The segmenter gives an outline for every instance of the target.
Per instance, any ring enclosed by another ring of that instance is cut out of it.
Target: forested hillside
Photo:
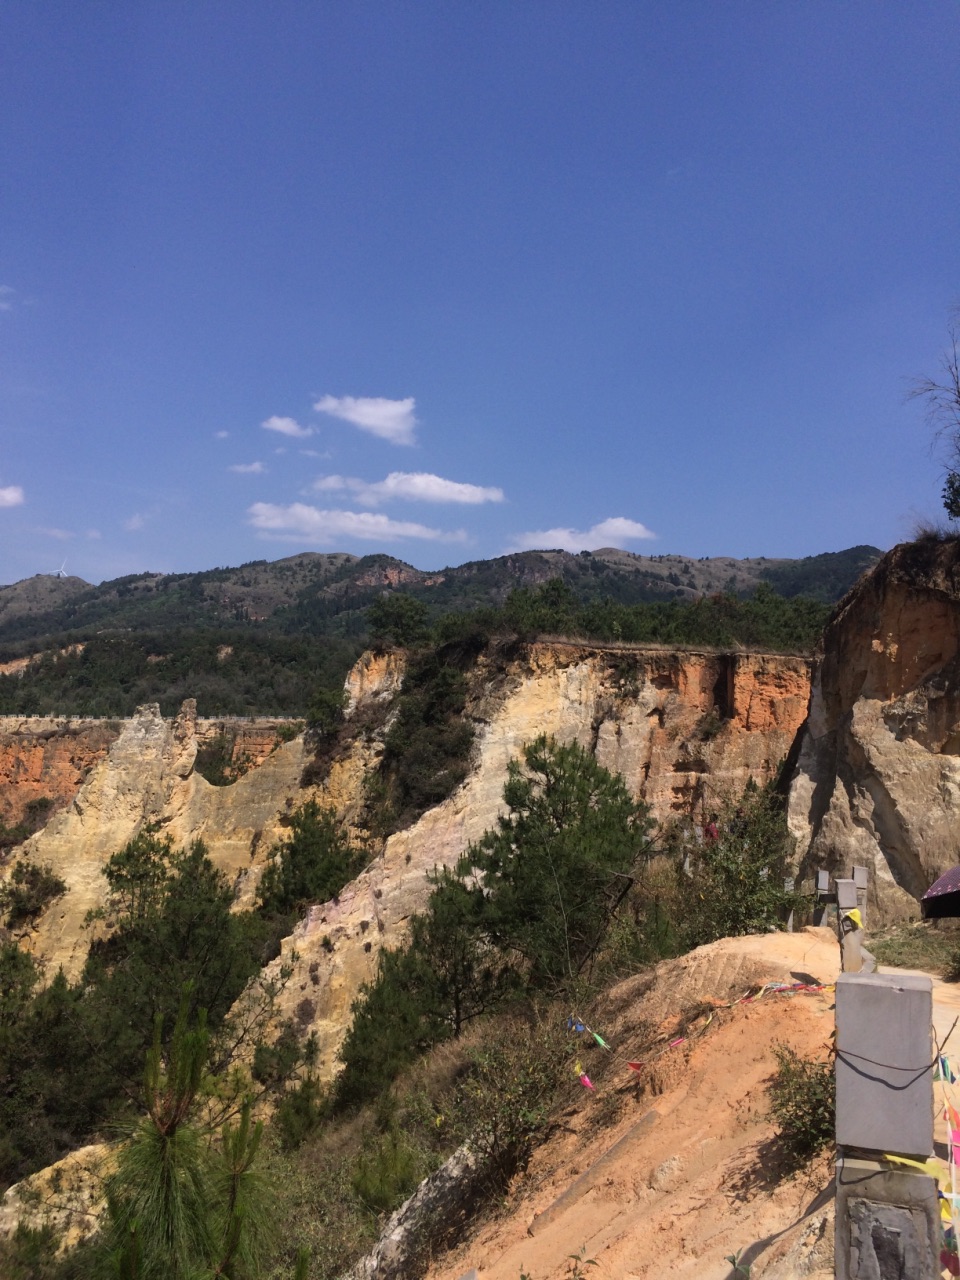
[[[531,639],[543,634],[611,642],[719,647],[741,646],[795,653],[812,651],[830,606],[879,555],[873,548],[859,547],[797,561],[708,559],[696,561],[676,556],[642,557],[615,550],[593,553],[527,552],[427,574],[388,556],[304,555],[193,574],[142,574],[92,586],[77,579],[42,576],[0,589],[0,714],[62,714],[126,716],[144,702],[159,702],[164,714],[173,714],[184,697],[196,697],[201,715],[306,714],[319,694],[339,688],[349,667],[367,643],[475,638],[480,645],[495,635]]]

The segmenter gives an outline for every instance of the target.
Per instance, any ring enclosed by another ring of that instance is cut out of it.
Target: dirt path
[[[573,1254],[597,1263],[581,1269],[594,1280],[651,1280],[664,1277],[727,1280],[733,1271],[726,1257],[739,1251],[753,1278],[783,1280],[792,1275],[832,1276],[831,1161],[825,1157],[807,1179],[781,1179],[775,1166],[774,1132],[768,1118],[765,1085],[774,1068],[773,1046],[780,1041],[809,1056],[825,1054],[833,1028],[833,994],[776,995],[716,1012],[703,1034],[669,1051],[657,1062],[655,1092],[639,1092],[628,1069],[608,1072],[594,1095],[587,1092],[563,1116],[564,1128],[536,1152],[527,1173],[516,1182],[501,1212],[429,1273],[432,1280],[455,1280],[474,1267],[482,1280],[543,1280],[574,1275]],[[840,949],[827,930],[725,940],[659,968],[654,986],[630,1007],[628,983],[611,995],[611,1024],[601,1028],[614,1047],[629,1051],[630,1033],[642,1018],[660,1017],[705,1000],[723,1001],[764,980],[833,982],[837,975]]]

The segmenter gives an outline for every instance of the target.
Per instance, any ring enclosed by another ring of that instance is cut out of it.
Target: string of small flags
[[[943,1107],[942,1114],[947,1126],[947,1158],[945,1162],[937,1156],[923,1162],[896,1154],[886,1152],[883,1158],[892,1164],[906,1166],[934,1178],[938,1184],[941,1236],[940,1266],[952,1277],[960,1277],[960,1254],[957,1249],[960,1238],[960,1192],[958,1188],[958,1166],[960,1162],[960,1112],[955,1104],[952,1086],[957,1083],[957,1073],[946,1056],[940,1051],[935,1062],[933,1079],[941,1085],[943,1093]],[[942,1188],[949,1183],[949,1192]]]
[[[613,1050],[601,1034],[588,1025],[579,1015],[571,1014],[567,1022],[568,1030],[577,1035],[589,1035],[599,1047],[609,1052],[630,1071],[638,1074],[664,1054],[693,1038],[702,1034],[711,1023],[716,1011],[755,1002],[769,994],[788,995],[815,994],[834,990],[834,984],[800,983],[790,983],[773,981],[747,992],[737,999],[725,1004],[716,1004],[702,1024],[688,1030],[688,1034],[673,1038],[657,1052],[640,1060],[631,1060]],[[579,1058],[574,1065],[574,1071],[583,1087],[595,1092],[595,1087]]]

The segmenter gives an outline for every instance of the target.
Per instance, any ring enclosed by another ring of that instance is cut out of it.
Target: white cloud
[[[25,494],[23,488],[19,486],[13,485],[12,486],[0,487],[0,508],[7,508],[22,505],[25,501]]]
[[[214,434],[214,438],[219,439],[225,439],[229,437],[229,431],[225,430],[219,430]]]
[[[518,534],[508,549],[512,551],[559,548],[574,553],[583,550],[594,550],[610,546],[622,548],[624,543],[640,540],[654,539],[658,536],[641,523],[623,517],[614,517],[601,521],[585,532],[569,528],[555,528]]]
[[[229,471],[240,474],[261,474],[265,472],[265,467],[261,461],[255,461],[249,464],[234,464],[228,467]]]
[[[319,492],[335,492],[349,489],[365,487],[363,481],[352,481],[348,478],[338,475],[331,474],[326,476],[320,477],[314,482],[312,488]]]
[[[337,397],[325,395],[313,405],[315,410],[344,420],[378,437],[395,444],[410,445],[415,443],[414,434],[417,420],[414,414],[415,400],[412,396],[398,401],[380,397]]]
[[[94,528],[92,528],[87,530],[85,535],[88,539],[97,540],[101,539],[102,535],[100,531]]]
[[[128,531],[137,531],[143,528],[146,522],[145,518],[141,513],[137,513],[132,516],[123,522],[123,528]]]
[[[249,509],[250,523],[267,536],[301,539],[327,544],[346,538],[357,538],[374,541],[392,541],[409,538],[431,541],[463,542],[468,539],[464,529],[450,532],[428,527],[418,523],[393,520],[382,514],[334,509],[326,510],[300,503],[283,506],[266,503],[255,503]]]
[[[313,435],[313,428],[301,426],[295,419],[279,416],[272,416],[260,424],[263,429],[274,431],[289,437],[300,438],[305,438]]]
[[[320,492],[347,490],[365,505],[375,506],[387,501],[398,500],[477,505],[488,502],[504,502],[503,490],[495,487],[485,487],[448,480],[430,473],[414,473],[392,472],[382,481],[370,483],[357,479],[332,475],[318,478],[313,487]]]
[[[39,531],[45,535],[52,538],[63,541],[72,539],[76,536],[74,532],[55,527],[42,527]]]
[[[0,311],[6,312],[13,310],[15,289],[10,286],[4,285],[0,285]]]

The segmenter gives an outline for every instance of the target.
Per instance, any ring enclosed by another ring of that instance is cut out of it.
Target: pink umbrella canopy
[[[922,918],[929,919],[951,917],[960,917],[960,866],[956,866],[940,876],[924,895],[921,901]]]

